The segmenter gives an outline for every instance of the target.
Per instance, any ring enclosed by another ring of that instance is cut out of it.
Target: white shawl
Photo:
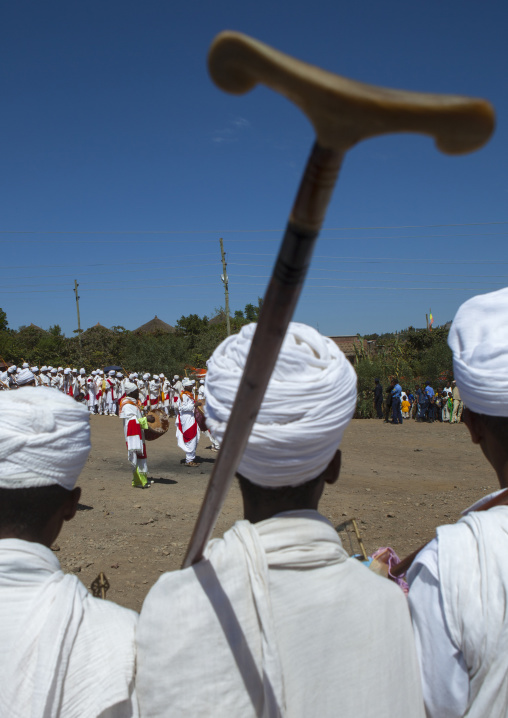
[[[137,705],[131,705],[135,662],[134,641],[136,615],[132,612],[104,601],[92,598],[78,578],[61,571],[57,560],[49,549],[39,544],[13,539],[3,539],[0,543],[0,714],[10,718],[55,718],[59,717],[94,718],[112,706],[123,704],[126,709],[125,716],[137,715]]]
[[[508,704],[508,654],[506,650],[508,639],[508,566],[506,558],[508,554],[508,507],[500,506],[485,512],[471,512],[454,525],[441,526],[437,529],[440,585],[446,622],[453,642],[461,651],[467,666],[470,679],[469,708],[466,715],[471,718],[505,718]]]
[[[418,667],[406,601],[400,589],[347,556],[332,525],[314,510],[282,514],[255,525],[240,520],[220,539],[210,541],[203,561],[188,569],[164,575],[150,591],[142,609],[138,631],[138,692],[142,716],[153,718],[160,716],[235,716],[265,718],[352,715],[355,711],[364,718],[420,718],[423,708]]]

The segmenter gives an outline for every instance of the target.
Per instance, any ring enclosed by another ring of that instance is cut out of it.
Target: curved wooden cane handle
[[[494,110],[488,101],[452,95],[419,93],[383,88],[350,80],[295,59],[241,33],[224,31],[215,38],[210,49],[208,61],[211,77],[222,90],[237,94],[245,93],[261,82],[285,96],[301,108],[315,128],[319,145],[325,148],[344,151],[366,138],[393,132],[414,132],[434,136],[438,149],[449,154],[462,154],[478,149],[489,139],[495,124]]]

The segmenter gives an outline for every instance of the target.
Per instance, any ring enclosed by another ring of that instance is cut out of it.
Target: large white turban
[[[85,407],[62,393],[43,387],[25,387],[13,392],[0,392],[0,488],[12,489],[45,486],[57,484],[69,490],[73,487],[87,459],[91,447],[90,440],[89,413]]]
[[[318,477],[330,462],[339,446],[345,429],[355,411],[357,396],[355,371],[338,346],[309,326],[291,322],[280,353],[238,470],[244,476],[255,484],[266,487],[295,486]],[[229,337],[216,349],[208,363],[208,371],[205,382],[206,418],[211,435],[222,441],[257,324],[249,324],[241,329],[240,333]]]
[[[18,386],[25,385],[35,380],[35,376],[30,369],[26,368],[20,371],[16,378]]]
[[[448,343],[453,353],[454,376],[462,399],[467,407],[474,412],[493,416],[508,417],[508,287],[494,292],[473,297],[461,305],[453,321],[449,334]]]
[[[125,380],[124,383],[124,390],[127,396],[128,395],[137,390],[138,390],[138,387],[133,381],[129,380]]]

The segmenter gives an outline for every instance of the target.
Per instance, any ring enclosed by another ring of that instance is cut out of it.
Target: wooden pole
[[[79,342],[81,346],[81,337],[80,316],[79,307],[78,284],[76,279],[75,281],[75,285],[74,290],[75,294],[77,311],[78,332]]]
[[[231,332],[230,325],[229,299],[228,284],[228,279],[226,270],[227,264],[225,260],[225,255],[223,245],[223,240],[224,239],[220,238],[220,243],[222,264],[223,270],[222,280],[224,284],[225,292],[225,309],[226,315],[227,335],[229,336]]]
[[[213,42],[208,59],[209,70],[213,80],[221,89],[236,94],[247,92],[260,82],[285,95],[299,106],[313,123],[317,137],[303,175],[265,298],[237,394],[183,565],[187,567],[200,560],[245,449],[288,326],[299,298],[315,244],[345,153],[362,140],[386,133],[414,131],[434,136],[439,149],[450,154],[464,153],[478,148],[488,140],[494,128],[494,114],[490,104],[480,100],[388,90],[353,82],[298,61],[242,34],[228,31],[220,34]]]

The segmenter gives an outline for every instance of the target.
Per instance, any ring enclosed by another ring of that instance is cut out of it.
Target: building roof
[[[100,329],[107,332],[112,333],[112,330],[106,327],[105,327],[98,322],[97,323],[97,324],[90,327],[85,330],[81,333],[81,337],[82,336],[88,332],[98,329]]]
[[[134,330],[134,332],[139,333],[145,334],[162,333],[171,333],[175,332],[175,328],[160,319],[156,316],[150,321]]]
[[[350,361],[356,357],[356,350],[363,350],[368,353],[372,351],[373,347],[375,347],[375,341],[369,341],[357,335],[347,335],[345,336],[331,336],[330,339],[336,343]]]

